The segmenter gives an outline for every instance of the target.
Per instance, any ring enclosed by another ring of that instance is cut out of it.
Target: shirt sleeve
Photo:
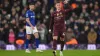
[[[26,16],[25,14],[26,18],[29,18],[29,12],[26,12]]]
[[[66,4],[63,3],[64,8],[64,12],[67,13],[70,11],[74,10],[73,9],[71,6],[72,5]]]
[[[64,9],[64,12],[67,13],[68,13],[68,12],[73,10],[72,7],[67,8],[69,9]]]

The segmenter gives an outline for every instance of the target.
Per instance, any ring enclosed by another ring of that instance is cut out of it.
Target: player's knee
[[[60,39],[62,41],[64,41],[64,36],[61,36]]]
[[[39,37],[38,33],[34,33],[35,38],[39,38]]]
[[[57,40],[57,36],[53,36],[53,40]]]
[[[27,39],[30,39],[32,37],[29,35],[27,35]]]
[[[60,41],[64,41],[64,38],[60,38]]]

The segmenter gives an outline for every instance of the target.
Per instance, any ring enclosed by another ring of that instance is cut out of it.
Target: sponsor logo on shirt
[[[35,18],[35,16],[31,16],[31,18]]]

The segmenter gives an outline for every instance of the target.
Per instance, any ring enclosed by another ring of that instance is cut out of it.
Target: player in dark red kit
[[[56,10],[57,11],[54,11],[51,15],[51,19],[50,28],[51,28],[51,24],[54,23],[53,26],[53,52],[54,56],[56,56],[56,52],[57,44],[58,35],[60,35],[60,40],[61,42],[60,41],[61,45],[60,56],[63,56],[63,53],[62,53],[64,45],[64,33],[66,29],[65,22],[65,16],[66,16],[68,12],[72,10],[72,8],[67,9],[63,9],[62,11],[61,4],[62,3],[58,2],[55,4]],[[68,2],[68,0],[65,0],[64,3],[67,4]],[[49,33],[51,30],[51,29],[49,29]]]

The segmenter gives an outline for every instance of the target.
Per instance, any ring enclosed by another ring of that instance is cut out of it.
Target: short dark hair
[[[56,1],[54,5],[58,4],[59,2],[60,4],[60,1]]]
[[[57,1],[56,4],[61,2],[59,1]]]
[[[31,3],[28,4],[30,5],[35,5],[35,3],[33,2]]]

